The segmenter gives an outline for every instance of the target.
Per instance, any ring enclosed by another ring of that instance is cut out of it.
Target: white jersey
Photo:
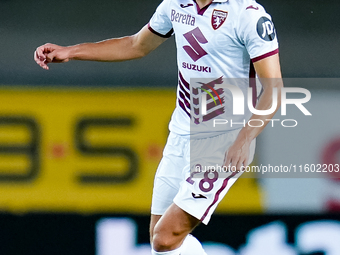
[[[278,53],[278,43],[275,29],[270,17],[261,5],[252,0],[214,0],[201,10],[194,0],[164,0],[159,6],[149,22],[149,29],[154,33],[163,37],[169,37],[175,33],[177,49],[177,61],[179,72],[176,107],[169,125],[170,131],[182,135],[190,135],[190,119],[199,126],[216,118],[230,119],[234,118],[232,109],[232,101],[223,89],[216,89],[214,85],[222,83],[225,79],[234,78],[243,78],[256,77],[252,63]],[[193,99],[199,100],[197,89],[190,91],[190,82],[192,78],[209,78],[212,83],[202,83],[201,90],[213,95],[214,104],[207,102],[207,113],[203,116],[198,107],[196,117],[193,108]],[[249,85],[253,86],[253,94],[255,102],[259,92],[254,84],[248,81],[237,85],[242,91],[246,99]],[[222,130],[231,130],[239,127],[225,125]],[[242,118],[250,119],[251,114],[247,110]],[[215,101],[220,102],[218,106]]]

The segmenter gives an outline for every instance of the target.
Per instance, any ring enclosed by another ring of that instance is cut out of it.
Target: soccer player
[[[275,113],[260,115],[245,113],[243,125],[225,126],[216,132],[200,134],[196,131],[197,138],[190,139],[190,125],[207,125],[216,118],[231,119],[231,103],[222,89],[214,89],[216,84],[221,84],[224,79],[255,77],[255,70],[262,83],[262,91],[257,91],[259,84],[240,82],[239,88],[247,95],[248,86],[252,86],[252,97],[257,110],[266,110],[271,108],[275,100],[273,92],[279,91],[282,86],[279,60],[277,35],[271,19],[262,6],[253,0],[164,0],[157,9],[148,24],[136,34],[120,38],[116,38],[94,43],[87,43],[65,47],[47,43],[37,48],[34,54],[35,61],[44,69],[49,69],[48,63],[59,63],[71,60],[122,61],[140,58],[154,50],[175,33],[179,74],[176,106],[169,125],[170,133],[162,158],[155,177],[151,214],[150,235],[153,255],[161,254],[172,255],[200,255],[205,253],[201,245],[190,233],[201,222],[207,224],[215,208],[242,172],[234,172],[231,176],[222,178],[218,173],[206,173],[199,180],[190,173],[193,161],[196,167],[205,164],[221,164],[240,170],[251,162],[254,152],[254,141],[266,125],[249,125],[248,119],[268,123]],[[220,103],[219,108],[211,104],[207,104],[207,116],[193,111],[189,101],[198,94],[197,89],[190,89],[190,78],[207,78],[212,82],[202,82],[201,90],[213,92]],[[190,155],[190,147],[195,149],[195,155]],[[280,104],[280,93],[277,94],[278,107]]]

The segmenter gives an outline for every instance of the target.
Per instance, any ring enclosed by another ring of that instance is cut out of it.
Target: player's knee
[[[155,232],[152,239],[152,246],[155,251],[160,252],[169,251],[177,248],[181,241],[180,233],[174,232],[167,233]]]
[[[160,235],[155,234],[152,239],[152,246],[154,250],[158,252],[169,251],[171,246],[171,243],[165,238]]]

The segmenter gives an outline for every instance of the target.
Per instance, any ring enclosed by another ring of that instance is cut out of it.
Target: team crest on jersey
[[[227,18],[228,14],[228,12],[214,9],[213,13],[212,11],[212,16],[211,20],[213,29],[216,30],[221,27]]]

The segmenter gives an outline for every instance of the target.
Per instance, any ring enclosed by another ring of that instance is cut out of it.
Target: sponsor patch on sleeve
[[[275,29],[274,25],[272,21],[266,17],[262,16],[258,21],[257,26],[257,32],[260,38],[266,41],[272,41],[275,39],[276,35]]]

